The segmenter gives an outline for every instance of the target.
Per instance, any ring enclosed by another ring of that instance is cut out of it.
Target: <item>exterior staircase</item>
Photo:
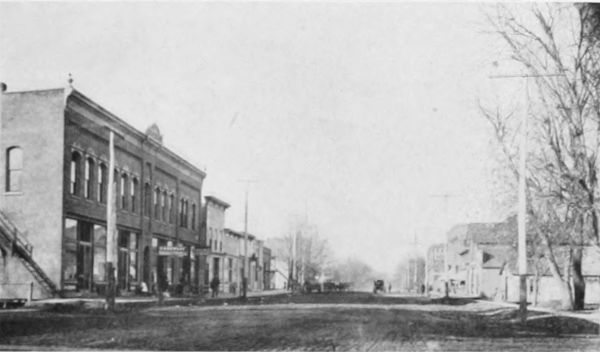
[[[52,296],[60,296],[60,291],[54,282],[48,277],[44,271],[35,261],[32,256],[33,247],[26,239],[15,225],[10,220],[0,209],[0,247],[12,255],[16,255],[27,269],[41,286]]]

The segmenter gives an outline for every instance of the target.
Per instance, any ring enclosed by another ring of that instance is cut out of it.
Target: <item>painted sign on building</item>
[[[159,246],[158,249],[158,255],[161,256],[170,256],[185,257],[187,254],[187,248],[182,246]]]

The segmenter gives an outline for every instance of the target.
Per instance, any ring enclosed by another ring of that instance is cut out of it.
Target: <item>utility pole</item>
[[[564,76],[564,73],[551,73],[547,74],[520,74],[494,75],[488,78],[493,79],[517,78],[525,80],[524,111],[522,117],[522,125],[520,138],[519,165],[518,198],[518,268],[520,283],[519,308],[521,323],[525,325],[527,314],[527,266],[526,243],[526,226],[527,216],[526,212],[527,208],[526,197],[526,170],[527,148],[527,134],[528,130],[527,125],[530,105],[529,86],[529,78],[536,77],[553,77]]]
[[[116,250],[116,197],[114,183],[115,182],[114,177],[115,160],[114,151],[114,134],[113,130],[109,128],[109,163],[108,174],[107,197],[107,212],[106,216],[107,228],[107,241],[106,264],[107,285],[106,304],[108,310],[113,310],[115,305],[116,288],[115,265],[117,257]]]
[[[239,181],[246,183],[245,194],[245,202],[244,225],[244,252],[243,267],[242,290],[242,298],[247,298],[248,280],[249,267],[248,248],[248,209],[249,187],[249,183],[256,183],[256,180],[244,179]]]

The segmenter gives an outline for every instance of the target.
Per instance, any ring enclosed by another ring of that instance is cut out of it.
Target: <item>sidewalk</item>
[[[600,325],[600,310],[596,309],[592,310],[574,311],[562,311],[544,307],[531,306],[528,305],[526,310],[530,311],[542,313],[546,313],[547,315],[568,317],[582,319],[595,323]],[[514,308],[518,309],[519,305],[515,303],[495,301],[483,300],[477,300],[480,302],[484,302],[493,303],[499,306]],[[541,316],[532,316],[527,318],[527,320],[532,320],[539,319]]]
[[[33,309],[68,307],[78,307],[88,309],[103,309],[105,304],[105,298],[52,298],[32,301],[28,308]],[[186,305],[205,301],[218,300],[226,300],[238,298],[238,295],[228,294],[221,294],[217,297],[213,298],[208,295],[204,296],[180,297],[165,297],[162,305]],[[128,307],[149,307],[158,305],[158,298],[155,296],[148,296],[144,297],[138,296],[132,297],[116,297],[115,302],[116,306],[125,308]],[[287,293],[289,291],[279,290],[264,291],[248,292],[247,297],[256,297],[269,296]]]

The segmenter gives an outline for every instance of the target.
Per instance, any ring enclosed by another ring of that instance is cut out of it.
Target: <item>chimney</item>
[[[7,89],[7,87],[6,83],[2,82],[0,82],[0,94],[5,92]]]

